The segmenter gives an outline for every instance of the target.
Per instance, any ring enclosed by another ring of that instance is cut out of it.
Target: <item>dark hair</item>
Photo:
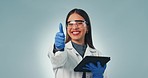
[[[66,28],[67,28],[67,24],[69,16],[74,13],[76,13],[83,17],[85,20],[87,25],[88,33],[85,34],[85,44],[86,44],[90,45],[88,46],[94,49],[96,48],[93,46],[93,45],[91,31],[91,25],[90,20],[88,15],[84,10],[75,8],[76,9],[71,10],[68,14],[66,18]],[[70,41],[71,39],[67,32],[67,30],[66,31],[66,43]]]

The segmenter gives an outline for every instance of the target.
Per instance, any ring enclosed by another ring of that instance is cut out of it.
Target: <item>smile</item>
[[[73,31],[72,33],[73,35],[77,35],[81,32],[79,31]]]

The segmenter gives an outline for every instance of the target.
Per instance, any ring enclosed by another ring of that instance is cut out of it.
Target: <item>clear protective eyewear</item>
[[[67,28],[71,28],[75,26],[80,27],[78,28],[82,28],[86,26],[86,21],[84,20],[71,20],[73,21],[68,21],[67,24]]]

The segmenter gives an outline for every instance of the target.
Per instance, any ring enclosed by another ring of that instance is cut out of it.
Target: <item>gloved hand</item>
[[[102,67],[100,63],[101,62],[97,62],[97,66],[92,63],[86,64],[86,67],[83,67],[83,69],[86,69],[91,71],[93,75],[93,78],[103,78],[103,74],[106,68],[106,65],[105,65]]]
[[[59,25],[59,32],[56,33],[55,40],[55,46],[57,50],[61,50],[64,49],[65,45],[65,36],[63,31],[63,27],[61,23]]]

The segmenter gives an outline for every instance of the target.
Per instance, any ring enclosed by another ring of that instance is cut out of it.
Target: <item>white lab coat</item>
[[[55,53],[55,54],[51,51],[53,51],[53,48],[49,50],[49,51],[48,55],[51,61],[55,75],[55,78],[82,78],[82,76],[83,72],[74,72],[74,69],[79,63],[83,58],[81,56],[73,47],[71,43],[71,41],[69,41],[66,45],[64,49],[64,51],[60,51]],[[84,56],[84,57],[87,56],[100,56],[101,54],[100,52],[95,49],[93,49],[88,46],[86,49]],[[86,73],[86,78],[92,78],[92,74],[90,73]],[[104,74],[104,78],[107,78],[105,72]]]

